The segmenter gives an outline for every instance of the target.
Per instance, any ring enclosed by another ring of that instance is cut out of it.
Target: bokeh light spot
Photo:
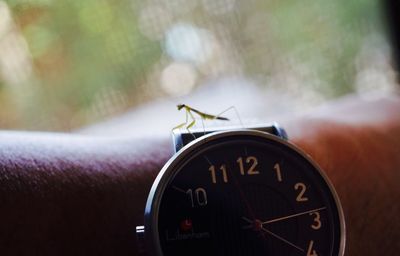
[[[198,28],[190,24],[181,23],[177,23],[172,26],[166,33],[165,45],[165,49],[168,55],[172,58],[177,61],[182,61],[191,62],[195,64],[202,63],[208,60],[212,56],[213,52],[213,41],[211,33],[207,30]]]
[[[172,96],[181,96],[186,94],[190,92],[194,88],[197,78],[197,73],[195,69],[191,65],[184,63],[175,62],[170,64],[162,71],[161,78],[161,88],[168,94]]]

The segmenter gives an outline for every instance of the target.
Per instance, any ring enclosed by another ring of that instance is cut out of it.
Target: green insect
[[[180,104],[176,106],[179,111],[183,109],[184,109],[186,114],[186,120],[184,123],[180,124],[173,128],[173,130],[182,128],[182,127],[186,126],[186,129],[189,129],[195,125],[196,121],[196,120],[193,114],[194,113],[200,116],[201,119],[206,120],[220,120],[229,121],[229,119],[225,117],[219,116],[223,113],[227,111],[228,110],[226,110],[221,113],[217,115],[214,115],[202,112],[187,105],[183,104]],[[191,119],[191,121],[188,125],[189,119],[189,115]]]

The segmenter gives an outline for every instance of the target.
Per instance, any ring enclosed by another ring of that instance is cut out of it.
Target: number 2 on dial
[[[300,191],[297,197],[296,196],[296,201],[299,202],[303,202],[308,201],[308,198],[305,196],[304,195],[306,191],[306,185],[304,183],[298,182],[300,183],[296,183],[294,187],[296,191],[299,190],[300,190]]]

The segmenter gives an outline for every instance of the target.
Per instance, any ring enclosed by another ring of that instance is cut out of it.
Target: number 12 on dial
[[[258,161],[256,157],[252,156],[249,156],[245,158],[239,157],[236,162],[237,162],[239,166],[239,170],[241,175],[256,175],[261,173],[256,169],[256,168],[258,164]],[[221,177],[223,183],[228,183],[228,179],[227,168],[225,164],[224,164],[217,168],[216,169],[215,165],[211,165],[208,170],[210,171],[211,179],[212,183],[215,184],[217,183],[218,177]],[[245,163],[250,166],[246,169]]]

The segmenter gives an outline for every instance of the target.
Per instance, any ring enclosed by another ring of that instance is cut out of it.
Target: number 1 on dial
[[[274,168],[274,169],[276,172],[277,178],[279,182],[282,182],[282,177],[280,165],[279,163],[276,163],[273,168]]]

